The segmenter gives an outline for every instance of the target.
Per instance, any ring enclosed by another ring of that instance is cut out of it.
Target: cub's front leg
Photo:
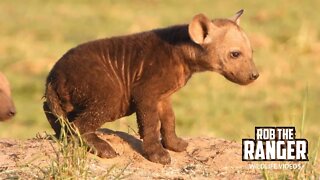
[[[139,133],[141,137],[143,140],[142,146],[147,159],[148,159],[153,162],[164,164],[170,164],[171,160],[169,153],[164,149],[160,141],[160,121],[159,119],[157,106],[158,102],[150,97],[151,98],[145,98],[142,100],[137,102],[136,107],[137,107],[136,114],[137,112],[137,117],[139,128]]]
[[[161,123],[161,127],[162,143],[164,147],[168,149],[173,151],[180,152],[186,150],[188,143],[184,140],[178,137],[177,136],[175,130],[175,116],[172,107],[170,98],[169,97],[164,99],[158,103],[158,112]]]

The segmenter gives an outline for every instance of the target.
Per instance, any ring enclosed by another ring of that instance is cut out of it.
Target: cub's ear
[[[210,43],[212,39],[211,38],[209,35],[210,32],[216,28],[217,28],[206,16],[202,14],[195,15],[188,27],[188,31],[191,38],[194,42],[201,45],[202,44],[206,44]]]
[[[243,9],[239,10],[233,17],[229,18],[229,19],[233,21],[238,25],[240,25],[240,18],[244,11]]]

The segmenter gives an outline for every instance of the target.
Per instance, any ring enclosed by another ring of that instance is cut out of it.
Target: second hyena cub
[[[15,107],[13,102],[12,100],[10,86],[8,81],[6,77],[0,71],[0,121],[8,120],[9,119],[13,117],[16,113]]]

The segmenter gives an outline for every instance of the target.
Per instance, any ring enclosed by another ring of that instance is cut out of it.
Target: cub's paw
[[[117,156],[117,154],[115,150],[106,142],[105,141],[103,142],[95,143],[90,152],[91,152],[102,158],[113,158]]]
[[[116,151],[112,148],[109,143],[99,138],[96,134],[92,133],[91,133],[83,136],[89,147],[90,148],[90,152],[98,155],[99,157],[104,158],[112,158],[117,156],[117,155]]]
[[[180,152],[185,151],[188,145],[188,142],[182,139],[177,137],[178,138],[175,138],[167,140],[162,140],[162,143],[165,148],[176,152]]]
[[[165,149],[161,148],[162,149],[157,149],[156,151],[152,152],[146,152],[146,158],[151,161],[157,163],[164,164],[162,165],[170,164],[171,162],[171,158],[169,154]]]

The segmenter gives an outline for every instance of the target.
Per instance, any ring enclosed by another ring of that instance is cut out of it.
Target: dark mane
[[[169,28],[157,29],[152,31],[157,37],[166,42],[167,42],[172,45],[177,45],[181,44],[190,43],[191,41],[188,31],[188,25],[186,24],[182,24],[184,25],[179,25],[168,27]]]

